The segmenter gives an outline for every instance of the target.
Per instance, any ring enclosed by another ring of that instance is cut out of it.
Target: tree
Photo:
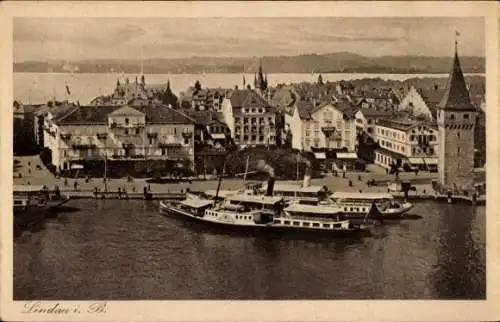
[[[200,91],[202,87],[201,86],[201,82],[200,84],[199,80],[196,80],[195,84],[194,85],[195,92],[196,92]]]
[[[323,79],[321,74],[319,74],[317,82],[319,85],[323,85],[324,84]]]

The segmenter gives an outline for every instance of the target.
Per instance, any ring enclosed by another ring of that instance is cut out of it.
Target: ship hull
[[[299,228],[291,226],[286,226],[270,224],[247,224],[249,225],[234,224],[212,220],[208,220],[202,217],[195,216],[184,211],[179,211],[178,209],[160,204],[160,213],[165,216],[170,218],[174,218],[179,221],[190,224],[190,226],[197,227],[204,230],[209,230],[212,232],[249,235],[288,236],[296,236],[311,237],[318,236],[332,238],[360,238],[371,235],[368,229],[357,228],[332,230],[309,228]]]

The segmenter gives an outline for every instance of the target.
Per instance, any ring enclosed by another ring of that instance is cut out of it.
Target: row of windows
[[[314,223],[306,222],[292,221],[275,219],[274,222],[276,224],[281,224],[291,226],[313,227],[334,228],[340,228],[342,224],[323,224],[312,222]]]
[[[394,159],[391,157],[377,153],[376,156],[376,160],[380,163],[387,165],[390,165],[394,163]]]
[[[252,218],[252,216],[242,215],[236,215],[236,219],[251,220]]]
[[[415,148],[412,148],[412,153],[413,155],[423,153],[433,154],[435,153],[434,148],[429,147],[417,148],[413,147]]]
[[[450,120],[456,120],[457,118],[456,119],[455,114],[450,114],[449,117]],[[469,119],[469,114],[467,113],[465,114],[463,114],[463,119]],[[441,113],[439,110],[438,112],[438,117],[442,116],[441,115]]]
[[[381,140],[380,141],[380,145],[389,149],[399,151],[404,152],[404,145],[397,144],[389,141]]]
[[[263,108],[245,108],[243,109],[244,113],[265,113],[265,109]]]
[[[392,137],[399,140],[404,140],[405,138],[405,134],[397,132],[398,131],[393,131],[381,128],[377,128],[377,133],[381,135],[386,135],[384,136]]]
[[[243,117],[243,123],[249,123],[249,122],[253,124],[262,123],[264,123],[265,119],[264,117],[258,117],[260,118],[254,117]],[[241,118],[239,117],[235,117],[235,123],[239,123],[241,122]],[[273,117],[268,117],[268,123],[273,123]]]

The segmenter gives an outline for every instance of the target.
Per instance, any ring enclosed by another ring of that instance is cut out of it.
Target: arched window
[[[125,118],[125,124],[128,125],[129,123],[129,119],[127,118]]]
[[[453,114],[451,114],[450,117],[451,120],[455,120],[455,115]]]

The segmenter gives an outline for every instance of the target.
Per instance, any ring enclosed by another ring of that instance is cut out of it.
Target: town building
[[[393,166],[402,167],[407,169],[436,170],[438,159],[438,130],[436,124],[406,119],[379,119],[376,124],[373,136],[379,147],[375,151],[374,163],[390,170]]]
[[[355,151],[356,139],[355,116],[357,109],[346,101],[334,102],[325,102],[315,106],[311,101],[297,101],[291,114],[289,112],[285,114],[285,127],[287,132],[291,133],[292,137],[292,148],[300,150],[310,151],[314,148],[323,148],[336,149],[347,148],[348,151]]]
[[[139,82],[138,77],[136,77],[134,82],[130,82],[128,76],[122,83],[118,79],[112,94],[110,95],[101,95],[91,100],[90,105],[94,106],[109,105],[118,106],[127,105],[137,107],[159,104],[170,105],[173,107],[177,107],[177,98],[173,93],[170,87],[170,80],[165,84],[146,84],[145,76],[142,75]]]
[[[186,92],[182,93],[180,100],[180,106],[185,109],[202,110],[200,111],[207,110],[220,112],[222,109],[222,103],[227,94],[231,91],[230,89],[218,88],[203,88],[197,89],[194,87],[189,87]]]
[[[267,146],[276,144],[276,109],[272,106],[260,95],[256,91],[247,89],[243,90],[235,89],[224,100],[222,106],[223,121],[230,129],[231,136],[236,144],[243,147],[248,146]]]
[[[37,152],[36,135],[36,112],[44,105],[40,104],[22,104],[14,100],[13,107],[13,150],[16,155],[33,153]]]
[[[477,109],[471,102],[460,64],[457,49],[457,44],[455,41],[455,50],[453,61],[452,69],[449,76],[444,95],[439,105],[437,116],[439,128],[439,183],[443,188],[456,190],[459,189],[471,188],[474,183],[475,174],[474,171],[474,140]]]
[[[151,160],[157,160],[165,164],[169,162],[172,167],[179,163],[186,168],[193,169],[194,153],[194,123],[191,118],[167,106],[132,107],[126,106],[82,106],[71,109],[66,113],[44,118],[44,146],[50,153],[49,161],[58,171],[69,170],[76,164],[83,165],[89,161],[98,161],[112,163],[117,167],[123,162],[129,161],[133,164],[144,163]]]
[[[435,84],[432,89],[428,89],[416,88],[412,85],[410,89],[401,102],[398,107],[398,111],[405,111],[410,113],[414,117],[423,118],[429,120],[436,120],[438,106],[444,94],[444,89]]]
[[[375,129],[376,122],[381,119],[387,119],[397,115],[393,111],[385,110],[370,108],[361,108],[357,111],[355,115],[356,131],[359,134],[366,132],[368,135],[373,136]]]

